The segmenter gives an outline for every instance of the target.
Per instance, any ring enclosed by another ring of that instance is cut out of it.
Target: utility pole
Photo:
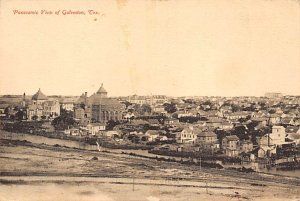
[[[133,192],[135,190],[134,187],[135,183],[134,174],[133,176],[133,187],[132,185],[133,189],[132,188]]]
[[[201,172],[201,155],[199,161],[199,167]]]

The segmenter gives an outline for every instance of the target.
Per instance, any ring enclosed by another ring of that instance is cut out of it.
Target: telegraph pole
[[[201,155],[199,161],[199,167],[201,172]]]

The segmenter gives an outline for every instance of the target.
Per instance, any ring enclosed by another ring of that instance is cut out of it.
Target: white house
[[[95,135],[100,131],[104,131],[106,129],[106,125],[103,123],[90,123],[88,124],[87,124],[86,128],[88,132],[88,134]]]
[[[201,133],[200,132],[200,130],[193,127],[194,126],[190,126],[188,127],[183,129],[179,135],[177,141],[179,143],[192,143],[192,144],[196,143],[197,138],[197,134]]]

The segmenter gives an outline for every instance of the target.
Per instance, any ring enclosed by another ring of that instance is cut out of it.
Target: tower
[[[22,104],[21,104],[24,109],[26,107],[25,96],[26,96],[25,92],[24,92],[22,100]]]
[[[98,96],[99,94],[101,98],[106,98],[107,96],[107,91],[104,89],[103,84],[104,83],[102,83],[98,91],[97,92]]]

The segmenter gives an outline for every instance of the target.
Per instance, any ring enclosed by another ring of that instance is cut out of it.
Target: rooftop
[[[40,89],[39,89],[37,93],[32,96],[32,100],[46,100],[49,98],[47,96],[42,93]]]

